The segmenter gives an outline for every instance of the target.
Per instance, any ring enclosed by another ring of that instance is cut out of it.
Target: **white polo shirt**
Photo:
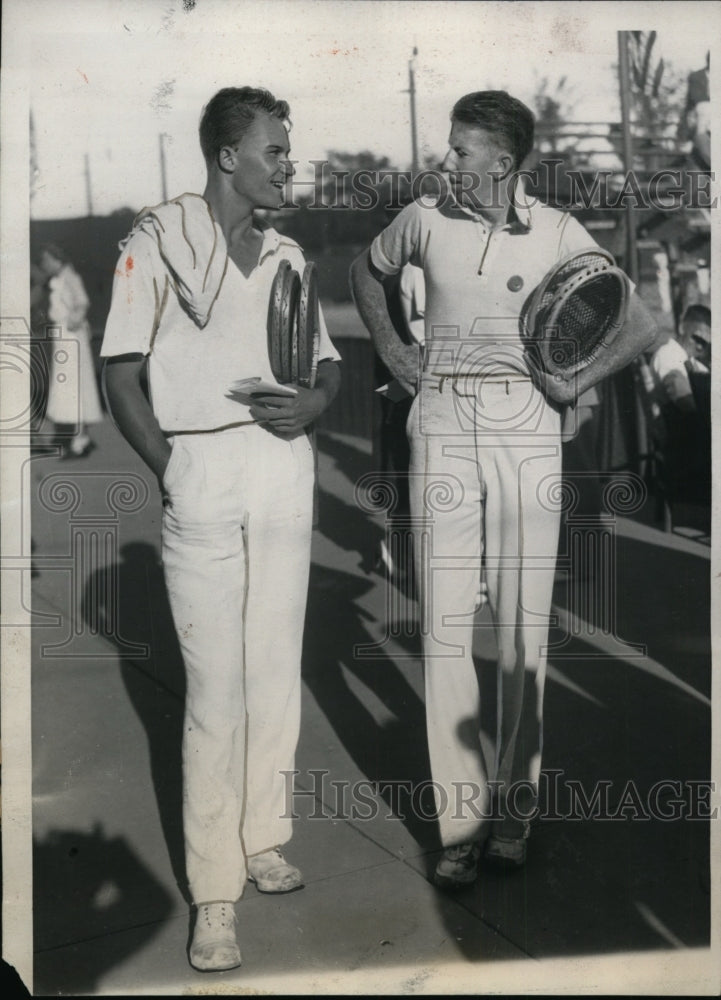
[[[651,358],[650,366],[655,378],[657,389],[665,399],[675,402],[682,397],[694,397],[688,373],[687,364],[691,371],[701,373],[708,373],[708,368],[695,358],[690,358],[683,346],[675,337],[671,336],[667,341],[656,349]]]
[[[107,357],[136,353],[148,356],[148,377],[153,410],[164,433],[214,430],[252,421],[248,406],[226,396],[233,381],[256,376],[275,383],[270,364],[267,340],[267,323],[271,286],[281,260],[286,259],[301,275],[306,261],[298,244],[271,228],[265,230],[258,264],[247,279],[228,256],[224,277],[207,324],[201,329],[187,312],[174,289],[154,238],[143,232],[135,232],[125,245],[116,269],[110,309],[100,355]],[[321,313],[319,360],[341,360],[330,339]]]
[[[540,203],[519,205],[511,211],[511,221],[495,229],[480,215],[460,206],[449,195],[436,200],[422,199],[405,207],[371,245],[371,260],[377,269],[387,275],[397,274],[408,262],[422,268],[426,289],[425,326],[427,364],[443,371],[458,371],[466,357],[478,360],[480,351],[502,360],[502,366],[527,373],[519,323],[525,301],[550,268],[567,254],[586,248],[597,248],[596,242],[575,218]]]

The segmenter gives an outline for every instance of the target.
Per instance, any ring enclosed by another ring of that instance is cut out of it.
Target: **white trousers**
[[[306,435],[284,440],[255,424],[218,432],[175,435],[164,481],[165,498],[162,528],[162,554],[167,590],[187,675],[183,745],[184,825],[187,877],[194,902],[238,899],[247,880],[246,858],[289,841],[292,827],[286,811],[286,771],[293,770],[300,720],[300,662],[309,573],[314,469],[312,448]]]
[[[442,843],[447,846],[481,837],[491,813],[490,780],[498,781],[497,796],[502,814],[506,808],[517,818],[531,811],[537,800],[542,744],[542,708],[549,620],[559,528],[561,468],[560,417],[529,380],[440,379],[425,375],[409,416],[411,513],[414,521],[414,548],[421,600],[427,725],[431,767]],[[480,688],[473,657],[474,611],[484,550],[487,587],[498,651],[497,672],[498,693],[495,761],[485,760],[480,737]]]

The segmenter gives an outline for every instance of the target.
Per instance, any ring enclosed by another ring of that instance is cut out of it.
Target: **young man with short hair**
[[[247,87],[221,89],[204,109],[199,135],[208,170],[204,195],[188,194],[141,213],[119,259],[103,344],[108,402],[119,429],[156,475],[163,493],[162,558],[171,607],[186,671],[187,686],[183,741],[184,829],[188,883],[197,912],[190,952],[191,965],[206,972],[240,965],[234,906],[249,877],[262,892],[287,892],[302,886],[301,874],[278,850],[291,838],[291,823],[285,808],[285,772],[292,770],[300,720],[300,660],[310,561],[314,473],[313,451],[306,430],[331,403],[339,384],[338,356],[321,321],[320,360],[315,388],[298,387],[296,396],[267,395],[242,403],[230,393],[233,381],[256,376],[275,384],[267,347],[267,316],[272,282],[283,259],[302,272],[305,261],[298,245],[271,228],[260,229],[253,215],[257,209],[279,209],[289,174],[289,107],[266,91]],[[140,383],[146,362],[152,405],[147,402]]]
[[[434,875],[438,886],[453,889],[474,882],[483,843],[487,859],[511,866],[525,862],[528,821],[536,807],[541,764],[543,695],[547,640],[560,511],[552,499],[561,477],[561,408],[607,375],[627,364],[653,341],[653,323],[634,293],[625,327],[609,350],[600,350],[594,362],[572,379],[558,381],[529,364],[521,334],[521,318],[527,297],[554,264],[569,253],[596,245],[575,218],[526,199],[516,174],[533,145],[534,118],[524,104],[501,90],[467,94],[453,107],[448,151],[441,168],[449,187],[434,199],[422,199],[406,207],[353,264],[351,278],[357,307],[385,364],[415,398],[409,416],[411,513],[415,523],[416,576],[420,589],[428,741],[443,852]],[[480,737],[480,692],[471,646],[482,556],[498,649],[498,727],[495,763],[484,760]],[[397,274],[408,262],[422,268],[426,291],[424,352],[401,342],[389,321],[383,291],[384,277]],[[491,779],[496,781],[495,817],[491,825]]]

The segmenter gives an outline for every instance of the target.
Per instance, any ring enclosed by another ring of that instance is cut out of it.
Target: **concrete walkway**
[[[231,973],[196,974],[187,963],[188,905],[184,897],[179,753],[184,682],[159,568],[159,497],[151,476],[108,422],[95,430],[98,449],[81,462],[39,454],[32,461],[34,579],[33,760],[36,995],[120,995],[567,992],[706,993],[720,962],[710,951],[709,823],[688,813],[704,814],[703,784],[710,776],[709,546],[620,516],[613,529],[617,556],[615,619],[611,626],[579,601],[572,581],[559,574],[546,705],[544,818],[536,822],[525,870],[509,875],[484,870],[476,887],[446,896],[428,882],[439,848],[427,798],[428,771],[415,603],[372,568],[384,527],[381,515],[369,515],[356,504],[353,484],[372,467],[367,441],[327,433],[320,435],[320,524],[315,537],[304,659],[303,717],[295,789],[287,803],[299,816],[287,855],[305,872],[305,890],[283,897],[260,895],[250,885],[238,907],[243,966]],[[486,610],[478,615],[477,659],[488,669],[495,653]],[[491,741],[493,670],[483,671]]]

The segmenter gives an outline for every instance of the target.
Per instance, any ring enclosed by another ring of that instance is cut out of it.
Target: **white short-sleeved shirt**
[[[481,216],[460,206],[449,196],[434,201],[423,199],[406,206],[371,245],[371,260],[377,269],[387,275],[397,274],[408,262],[422,268],[425,284],[425,337],[428,362],[437,368],[455,370],[471,352],[476,359],[480,347],[502,358],[511,368],[526,371],[519,322],[525,301],[547,272],[559,260],[573,252],[598,245],[576,218],[539,203],[518,205],[512,213],[512,221],[494,231]]]
[[[148,378],[153,410],[164,433],[213,430],[241,423],[253,422],[248,406],[226,396],[233,381],[256,376],[275,383],[270,364],[267,341],[267,322],[271,286],[281,260],[286,259],[301,274],[306,263],[299,245],[271,228],[265,230],[258,264],[247,279],[230,258],[207,324],[201,329],[184,308],[174,289],[154,238],[143,232],[136,232],[125,245],[116,268],[110,309],[100,355],[107,357],[137,353],[148,356]],[[319,360],[341,360],[330,339],[321,313]]]
[[[650,366],[656,381],[657,387],[663,394],[674,400],[684,396],[692,396],[692,390],[688,374],[687,365],[692,371],[704,373],[708,372],[707,367],[696,359],[690,359],[682,344],[674,337],[672,337],[656,349],[651,358]],[[674,384],[670,387],[665,386],[664,382],[669,376],[673,376]]]

